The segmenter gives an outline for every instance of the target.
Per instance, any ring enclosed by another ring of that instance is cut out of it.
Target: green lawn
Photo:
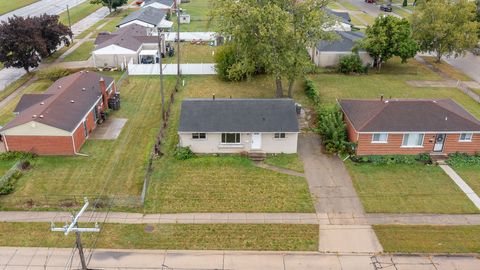
[[[2,15],[18,9],[31,4],[40,1],[38,0],[14,0],[16,1],[3,0],[2,2],[1,0],[0,11],[0,15]]]
[[[372,16],[366,13],[362,12],[363,13],[357,13],[356,15],[362,19],[366,22],[367,22],[368,25],[373,25],[374,21],[375,21],[375,17]]]
[[[209,45],[194,45],[189,42],[180,42],[181,59],[181,63],[214,63],[214,51],[215,53],[219,47],[213,47]],[[167,57],[163,59],[164,63],[177,63],[177,56],[175,53],[174,57]],[[173,42],[169,43],[174,46],[176,52],[178,52],[177,48],[177,44]]]
[[[338,1],[338,3],[339,3],[348,10],[353,11],[358,11],[359,9],[354,5],[348,2],[344,1]]]
[[[116,249],[151,249],[198,250],[258,250],[281,251],[316,251],[318,247],[318,225],[313,225],[253,224],[158,224],[154,225],[140,224],[103,224],[100,234],[92,233],[82,234],[82,241],[86,249],[92,247],[95,240],[99,235],[95,248]],[[50,233],[50,224],[44,223],[0,223],[0,246],[45,247],[58,247],[71,248],[75,241],[75,237],[72,233],[67,237],[62,233]],[[153,231],[147,233],[146,226],[152,226]],[[82,224],[82,226],[91,227],[94,224]],[[56,224],[61,227],[64,224]]]
[[[71,53],[64,58],[62,62],[81,61],[85,61],[89,59],[93,50],[95,45],[93,41],[86,41],[82,44]]]
[[[332,1],[328,3],[328,8],[333,9],[340,10],[344,9],[343,8],[339,6],[337,2]]]
[[[214,31],[215,27],[214,28],[215,23],[210,20],[210,12],[212,8],[211,0],[195,0],[188,3],[183,3],[179,6],[187,13],[191,15],[191,22],[188,24],[181,24],[180,31],[185,32],[194,32],[201,31],[199,32],[210,31]],[[177,23],[177,19],[176,15],[173,15],[170,20],[174,22],[174,28],[176,31]]]
[[[415,60],[411,60],[406,64],[400,64],[397,59],[392,59],[383,67],[380,73],[372,70],[368,75],[355,76],[343,75],[332,73],[326,73],[311,76],[317,87],[321,96],[321,101],[325,104],[336,104],[336,99],[347,98],[366,98],[375,99],[379,98],[382,94],[387,98],[451,98],[467,109],[471,113],[480,118],[480,106],[471,98],[456,88],[417,88],[409,85],[404,81],[411,80],[442,80],[439,76],[429,70]]]
[[[71,25],[73,25],[102,7],[103,6],[99,5],[90,4],[90,1],[86,1],[76,6],[70,8],[69,13],[70,11],[70,21]],[[64,24],[68,26],[69,24],[68,15],[67,11],[65,11],[60,14],[59,15],[59,21]]]
[[[460,165],[452,166],[452,167],[462,178],[474,191],[476,194],[480,196],[480,164],[472,165],[474,164],[466,164],[464,165]]]
[[[0,161],[0,177],[4,175],[9,169],[11,169],[13,165],[14,165],[16,161]]]
[[[407,9],[403,7],[402,8],[395,6],[393,6],[393,12],[397,14],[402,17],[410,20],[410,19],[412,15],[412,14],[408,12],[404,9]]]
[[[193,76],[185,78],[186,88],[180,92],[172,112],[166,139],[162,145],[162,150],[165,154],[162,158],[155,160],[153,173],[147,197],[146,212],[313,212],[314,210],[307,184],[304,178],[282,174],[255,167],[249,159],[237,156],[203,156],[184,161],[173,160],[171,153],[178,141],[176,134],[179,120],[180,100],[184,98],[210,97],[214,92],[218,98],[231,96],[235,98],[250,97],[274,97],[273,80],[269,77],[259,77],[248,82],[236,83],[228,83],[221,81],[215,76]],[[304,97],[301,87],[296,87],[296,95]]]
[[[83,196],[87,195],[91,198],[101,195],[116,195],[116,200],[118,204],[136,203],[142,187],[148,154],[152,147],[161,123],[160,109],[161,105],[158,77],[152,76],[148,77],[136,76],[124,81],[121,88],[122,100],[122,109],[112,113],[112,117],[127,118],[128,120],[118,139],[114,140],[88,140],[80,151],[88,156],[66,157],[40,157],[36,159],[31,170],[25,173],[17,184],[16,190],[13,194],[0,198],[0,207],[9,208],[28,208],[32,205],[37,208],[57,208],[67,200],[75,198],[81,203]],[[174,78],[165,78],[165,88],[167,92],[173,90]]]
[[[366,212],[373,213],[437,213],[441,214],[478,213],[480,212],[467,197],[443,171],[438,166],[428,166],[421,164],[394,164],[388,165],[358,164],[347,160],[345,163]]]
[[[0,70],[4,68],[4,65],[1,61],[0,64]]]
[[[375,225],[373,227],[378,238],[385,252],[400,253],[480,253],[480,226],[416,226],[394,225]]]
[[[265,161],[264,162],[268,164],[282,168],[288,169],[299,172],[304,172],[304,168],[303,163],[300,159],[297,154],[278,154],[276,155],[269,155]]]
[[[42,60],[42,63],[52,63],[56,60],[62,55],[75,44],[73,43],[69,45],[71,46],[64,46],[53,53],[53,54],[46,58]]]
[[[472,79],[468,76],[442,60],[441,63],[437,63],[435,57],[432,57],[424,56],[423,59],[434,66],[436,68],[440,70],[451,77],[456,80],[467,81],[471,81]]]

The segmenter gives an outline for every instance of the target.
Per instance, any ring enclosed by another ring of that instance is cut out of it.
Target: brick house
[[[386,100],[381,99],[377,100],[340,100],[339,103],[344,115],[344,120],[347,127],[348,137],[351,142],[357,143],[356,154],[361,155],[413,154],[425,153],[436,154],[447,154],[457,152],[472,154],[480,152],[480,121],[451,99],[426,100],[422,99],[402,99]]]
[[[29,94],[22,97],[14,111],[17,116],[0,130],[1,135],[7,151],[17,151],[30,152],[42,155],[73,155],[78,154],[82,146],[93,130],[97,126],[97,122],[104,110],[108,108],[108,101],[116,92],[114,79],[94,72],[81,71],[59,79],[42,94]]]

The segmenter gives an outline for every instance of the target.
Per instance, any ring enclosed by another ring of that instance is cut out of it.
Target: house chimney
[[[213,100],[215,100],[215,92],[212,97]]]
[[[107,109],[108,107],[108,98],[106,85],[105,81],[103,77],[101,77],[99,81],[100,88],[102,96],[103,108],[103,109]]]

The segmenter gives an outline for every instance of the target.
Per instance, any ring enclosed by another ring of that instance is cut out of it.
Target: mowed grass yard
[[[463,180],[473,189],[476,194],[480,196],[480,164],[466,164],[464,165],[452,165],[452,167],[455,171],[456,173],[460,175]]]
[[[73,25],[102,7],[102,5],[90,4],[90,1],[86,1],[74,7],[70,7],[69,14],[70,12],[70,21],[71,25]],[[67,11],[65,9],[65,11],[59,14],[59,21],[65,25],[69,26],[69,20]]]
[[[18,9],[23,7],[34,3],[40,1],[38,0],[17,0],[13,1],[7,0],[2,0],[0,6],[0,15],[2,15]]]
[[[9,208],[24,208],[32,204],[39,208],[58,208],[64,200],[71,200],[74,196],[81,201],[83,196],[116,195],[117,200],[129,196],[139,196],[142,185],[148,156],[161,123],[161,102],[158,78],[154,76],[148,77],[132,77],[123,82],[121,89],[122,101],[122,109],[115,112],[109,117],[127,118],[128,120],[118,139],[114,140],[93,140],[89,139],[79,152],[88,156],[64,157],[39,157],[34,161],[33,168],[26,173],[17,184],[15,192],[0,199],[0,207]],[[165,82],[166,89],[171,89],[174,81],[167,78]],[[48,204],[44,198],[48,196]],[[24,204],[29,201],[28,205]]]
[[[185,32],[196,32],[215,31],[215,22],[210,20],[210,13],[212,9],[212,0],[195,0],[188,3],[182,3],[180,6],[184,11],[189,14],[191,18],[191,22],[188,24],[180,24],[180,31]],[[177,19],[176,15],[173,15],[170,20],[174,23],[174,28],[176,32],[177,26]]]
[[[480,253],[480,226],[423,226],[387,225],[374,225],[373,228],[385,252],[398,253]]]
[[[63,62],[81,61],[85,61],[89,59],[93,50],[95,46],[93,41],[86,41],[77,48],[63,59]]]
[[[85,248],[92,248],[97,237],[99,237],[95,245],[96,248],[116,249],[146,249],[203,250],[257,250],[280,251],[316,251],[318,247],[318,225],[255,224],[157,224],[153,225],[141,224],[101,224],[102,231],[98,234],[91,233],[82,235],[82,241]],[[72,233],[67,238],[63,233],[50,233],[50,223],[0,223],[0,246],[57,247],[71,248],[76,239]],[[94,224],[82,224],[86,226],[94,227]],[[151,226],[151,231],[147,230],[147,226]],[[61,227],[64,224],[56,224]]]
[[[305,178],[282,174],[255,167],[249,159],[238,156],[202,156],[183,161],[176,160],[172,156],[172,151],[178,142],[177,131],[179,121],[180,101],[185,98],[209,98],[214,92],[217,98],[227,98],[231,96],[235,98],[265,98],[274,96],[273,78],[269,77],[258,77],[249,82],[233,83],[228,83],[221,81],[216,76],[186,77],[186,87],[179,94],[172,112],[166,139],[162,145],[162,151],[166,154],[154,162],[154,171],[147,196],[146,212],[314,212],[312,200]],[[300,100],[305,98],[301,87],[297,87],[295,93]]]
[[[214,53],[217,51],[218,47],[213,47],[207,44],[201,45],[192,44],[189,42],[181,42],[180,45],[180,53],[181,51],[180,59],[181,63],[214,63]],[[177,55],[178,51],[177,48],[177,44],[173,42],[169,43],[174,47],[175,51],[175,55],[172,57],[166,57],[162,59],[165,63],[177,63]]]

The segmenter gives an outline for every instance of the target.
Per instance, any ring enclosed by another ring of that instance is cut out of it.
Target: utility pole
[[[157,30],[158,36],[158,46],[159,58],[160,78],[160,88],[162,107],[162,118],[165,122],[165,115],[164,96],[163,77],[163,73],[162,54],[162,43],[161,45],[162,39],[160,35],[160,28],[159,26]]]
[[[62,227],[55,227],[55,225],[52,221],[51,226],[51,232],[63,232],[66,236],[71,232],[75,232],[76,236],[76,245],[79,251],[79,254],[82,267],[82,270],[88,270],[83,250],[83,246],[81,240],[81,232],[100,232],[100,228],[99,228],[97,223],[95,224],[95,228],[78,228],[78,220],[88,207],[89,205],[88,199],[85,197],[84,199],[85,203],[79,212],[74,216],[72,216],[72,224],[66,224]]]
[[[181,74],[180,65],[180,8],[177,4],[176,12],[177,10],[177,77],[176,88],[177,92],[179,89],[180,79]]]
[[[67,11],[68,20],[70,32],[71,30],[72,32],[71,21],[69,9],[69,5],[66,5]],[[73,31],[72,33],[72,38],[73,36]],[[73,41],[73,38],[72,39]]]

